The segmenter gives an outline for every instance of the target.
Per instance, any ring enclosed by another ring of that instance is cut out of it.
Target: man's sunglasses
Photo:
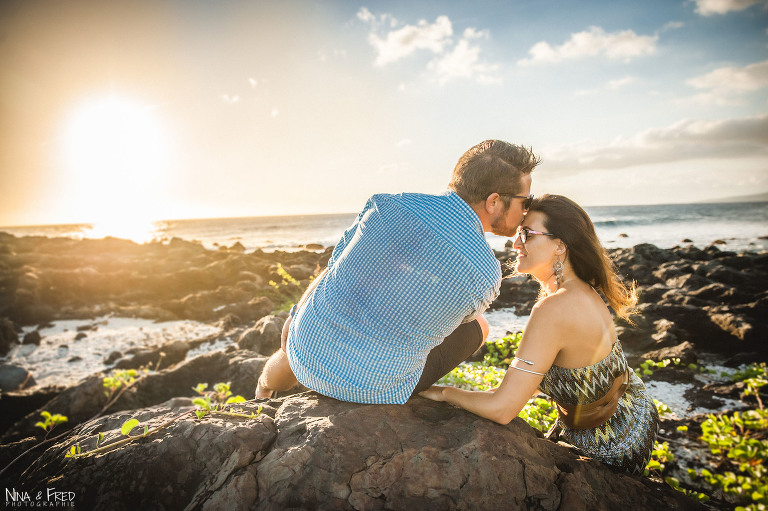
[[[503,193],[499,193],[500,196],[507,196],[509,197],[523,199],[523,208],[527,210],[528,208],[529,210],[531,206],[534,199],[534,195],[530,195],[526,196],[510,194]]]
[[[519,226],[516,231],[515,238],[519,238],[524,245],[527,242],[530,236],[534,235],[538,235],[555,236],[554,234],[550,233],[542,232],[533,230],[523,226]]]

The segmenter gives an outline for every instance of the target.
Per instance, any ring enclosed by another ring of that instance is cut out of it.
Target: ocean
[[[733,203],[685,204],[622,206],[598,206],[585,208],[592,219],[602,243],[607,247],[629,247],[642,243],[649,243],[665,248],[691,243],[702,248],[715,242],[724,241],[723,249],[736,250],[768,250],[768,202]],[[129,238],[135,241],[168,240],[174,237],[200,242],[208,248],[232,245],[239,242],[248,250],[297,250],[308,244],[318,244],[325,247],[334,245],[344,231],[356,217],[356,213],[341,214],[278,216],[159,221],[123,236],[120,231],[110,232],[109,226],[86,224],[12,227],[0,227],[0,231],[8,232],[17,236],[63,236],[77,238],[92,238],[107,235]],[[509,239],[488,234],[487,238],[492,249],[501,250]]]

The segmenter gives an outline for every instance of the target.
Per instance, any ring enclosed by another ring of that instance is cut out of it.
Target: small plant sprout
[[[125,436],[130,436],[130,432],[136,427],[140,424],[138,420],[134,418],[135,419],[130,419],[123,423],[121,427],[121,434]]]
[[[208,390],[207,383],[200,383],[192,388],[201,396],[194,399],[195,410],[184,412],[151,429],[145,423],[142,433],[131,435],[141,424],[139,420],[135,418],[128,419],[121,425],[120,432],[125,437],[104,445],[104,434],[100,432],[97,437],[95,449],[83,452],[79,445],[71,446],[64,457],[71,458],[77,458],[110,451],[128,443],[154,434],[181,419],[193,412],[199,421],[210,414],[245,419],[255,419],[261,412],[263,407],[259,406],[256,411],[247,413],[240,409],[227,409],[226,406],[247,401],[241,396],[232,396],[229,383],[216,383],[213,390]]]
[[[233,397],[230,387],[231,383],[216,383],[212,391],[208,391],[208,385],[205,383],[200,383],[192,389],[202,397],[195,398],[193,402],[197,407],[195,413],[198,419],[201,419],[210,413],[214,413],[235,416],[244,416],[250,418],[255,417],[255,415],[244,415],[240,414],[235,411],[228,411],[224,409],[225,405],[246,402],[245,398],[238,395]],[[258,411],[260,414],[261,406]]]
[[[39,427],[45,431],[47,436],[53,429],[57,425],[68,421],[67,417],[60,414],[52,414],[47,411],[42,411],[40,414],[44,421],[39,421],[35,423],[35,427]]]
[[[664,417],[665,415],[669,415],[673,414],[673,412],[671,408],[667,405],[666,404],[655,399],[653,399],[653,401],[656,406],[659,417]]]

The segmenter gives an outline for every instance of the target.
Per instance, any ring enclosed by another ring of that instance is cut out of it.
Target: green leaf
[[[192,403],[198,406],[199,406],[205,410],[209,410],[210,408],[210,403],[206,400],[202,398],[195,398]]]
[[[46,411],[43,411],[39,414],[45,419],[50,419],[52,415],[50,413]]]
[[[99,432],[97,440],[96,447],[98,448],[103,441],[104,439],[104,434],[101,432]]]
[[[132,429],[139,425],[139,421],[136,419],[131,419],[122,424],[121,431],[121,432],[124,436],[128,436]]]
[[[233,396],[227,399],[226,404],[234,403],[238,403],[245,402],[246,400],[243,396],[237,395],[238,396]]]

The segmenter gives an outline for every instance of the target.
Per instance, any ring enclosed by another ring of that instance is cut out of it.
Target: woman
[[[513,247],[517,253],[515,271],[533,276],[541,285],[540,299],[534,307],[517,352],[499,387],[488,392],[472,391],[449,387],[433,386],[420,394],[435,401],[445,401],[505,425],[516,417],[537,389],[551,396],[559,406],[558,422],[552,430],[560,430],[559,437],[580,449],[586,455],[631,473],[642,473],[650,457],[658,429],[658,413],[641,380],[628,366],[608,308],[598,292],[602,294],[616,314],[626,318],[635,301],[634,289],[628,289],[619,279],[610,260],[599,242],[591,220],[582,208],[565,196],[546,195],[534,201],[515,237]]]

